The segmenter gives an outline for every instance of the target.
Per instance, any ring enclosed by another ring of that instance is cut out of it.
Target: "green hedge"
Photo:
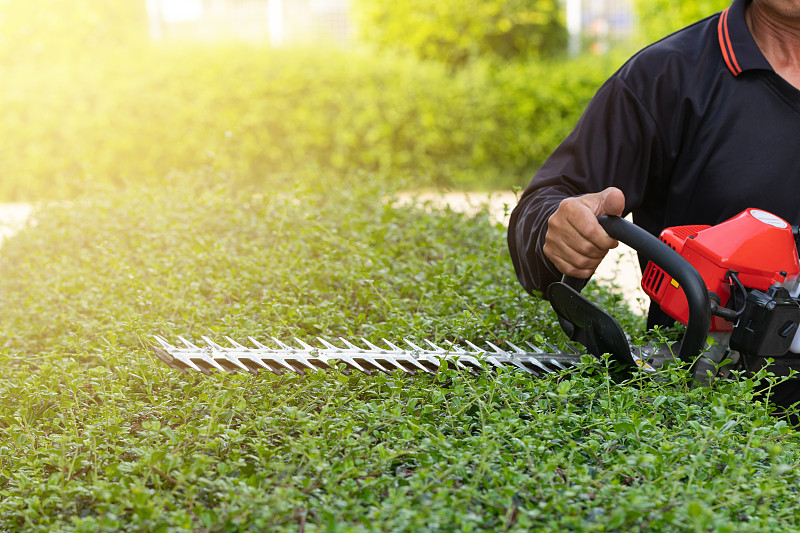
[[[561,330],[546,302],[525,294],[514,278],[500,229],[483,213],[473,218],[452,212],[393,207],[374,200],[389,193],[378,184],[362,183],[354,188],[297,186],[280,194],[230,189],[176,173],[164,187],[134,187],[59,205],[36,214],[38,222],[4,244],[0,261],[0,532],[342,532],[561,531],[758,532],[799,531],[800,434],[754,397],[753,379],[717,380],[712,387],[692,387],[685,371],[674,365],[655,376],[643,372],[626,381],[612,382],[604,363],[587,357],[579,370],[533,379],[522,372],[487,372],[475,377],[452,367],[431,376],[372,375],[314,372],[304,375],[182,374],[161,364],[151,352],[152,335],[246,339],[365,337],[369,339],[493,342],[556,341]],[[615,315],[630,319],[617,303]],[[312,182],[330,183],[321,173]]]
[[[0,94],[0,173],[0,199],[69,198],[81,191],[103,185],[149,180],[155,182],[173,170],[210,169],[230,175],[233,180],[252,184],[314,166],[333,171],[367,170],[380,175],[409,176],[415,186],[507,187],[526,184],[532,172],[573,126],[586,103],[614,65],[593,58],[561,63],[512,64],[499,69],[480,62],[454,74],[438,63],[352,51],[273,51],[249,48],[209,49],[156,49],[136,56],[81,65],[19,65],[0,69],[8,84]]]

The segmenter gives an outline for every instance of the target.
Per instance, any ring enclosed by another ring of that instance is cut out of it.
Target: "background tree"
[[[145,1],[137,0],[0,0],[0,58],[7,61],[52,61],[82,58],[99,53],[113,52],[122,46],[128,46],[144,42],[148,39]]]
[[[693,2],[676,2],[672,0],[636,0],[635,4],[640,38],[644,43],[650,43],[699,20],[727,8],[730,4],[731,0],[697,0]]]
[[[356,0],[353,8],[361,38],[383,49],[397,49],[410,52],[423,59],[435,59],[453,66],[459,66],[476,57],[485,56],[505,60],[517,58],[537,58],[563,52],[567,36],[559,0],[408,0],[401,2],[393,0]]]

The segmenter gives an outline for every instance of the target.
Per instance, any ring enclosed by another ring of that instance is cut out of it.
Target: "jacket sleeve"
[[[658,127],[650,112],[642,105],[642,99],[633,93],[618,73],[603,85],[587,107],[575,128],[547,160],[535,175],[511,215],[508,230],[508,243],[516,274],[523,287],[529,292],[545,290],[549,284],[560,279],[561,274],[543,253],[548,220],[564,198],[601,191],[611,185],[622,189],[626,199],[625,215],[635,209],[642,203],[649,182],[661,179],[663,164],[663,150]]]

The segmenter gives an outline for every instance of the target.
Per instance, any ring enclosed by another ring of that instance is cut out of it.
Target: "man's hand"
[[[563,274],[582,279],[589,278],[594,272],[609,250],[618,246],[618,241],[609,237],[597,220],[599,215],[612,215],[621,216],[624,210],[625,198],[621,190],[615,187],[610,187],[600,192],[564,199],[556,211],[548,220],[548,228],[543,249],[544,253]]]

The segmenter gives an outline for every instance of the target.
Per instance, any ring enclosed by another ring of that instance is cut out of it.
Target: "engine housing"
[[[723,307],[727,305],[731,296],[732,282],[727,274],[732,271],[746,288],[766,292],[773,286],[786,287],[790,292],[794,290],[800,276],[800,263],[792,227],[784,219],[762,210],[751,208],[730,219],[714,226],[702,225],[678,226],[665,229],[659,238],[693,265],[705,282],[708,289],[717,295]],[[658,266],[649,261],[644,271],[641,284],[646,294],[662,308],[668,315],[684,325],[688,322],[688,304],[680,285]],[[735,323],[717,316],[713,316],[710,332],[724,332],[733,330]]]

